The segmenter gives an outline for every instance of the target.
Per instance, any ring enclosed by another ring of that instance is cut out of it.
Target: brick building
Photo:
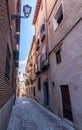
[[[20,5],[21,1],[19,0],[1,0],[0,3],[0,130],[5,130],[7,127],[8,122],[10,115],[12,106],[14,102],[16,93],[16,77],[18,64],[19,56],[19,52],[18,54],[19,48],[20,30],[20,20],[13,19],[12,15],[15,14],[20,14]]]
[[[37,101],[45,106],[46,106],[58,116],[62,118],[66,121],[71,125],[79,130],[81,130],[82,128],[82,122],[81,124],[82,118],[82,88],[82,65],[81,61],[82,57],[82,47],[81,43],[82,39],[82,1],[80,0],[79,1],[75,0],[70,1],[68,0],[50,0],[52,1],[46,0],[37,0],[37,2],[34,16],[33,20],[33,24],[35,27],[35,34],[36,54],[36,65],[35,63],[36,72],[35,70],[36,76],[36,90],[35,88],[36,97]]]

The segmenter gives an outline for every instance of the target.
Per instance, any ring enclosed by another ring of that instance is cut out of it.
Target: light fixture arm
[[[14,14],[11,16],[11,20],[23,18],[24,19],[26,18],[24,16],[16,15],[18,14]]]
[[[15,14],[11,15],[11,20],[23,18],[24,19],[29,17],[32,9],[32,7],[27,4],[28,5],[24,5],[23,8],[23,10],[24,16],[19,16],[21,15]]]

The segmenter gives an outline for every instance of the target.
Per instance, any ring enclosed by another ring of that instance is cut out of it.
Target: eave
[[[36,21],[39,11],[41,3],[42,0],[37,0],[37,2],[34,15],[33,22],[32,21],[33,25],[35,25]]]

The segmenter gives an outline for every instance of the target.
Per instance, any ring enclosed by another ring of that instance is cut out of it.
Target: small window
[[[38,81],[38,89],[40,92],[41,88],[41,78],[39,76]]]
[[[6,58],[6,63],[5,72],[5,76],[8,80],[10,77],[10,58],[11,60],[10,52],[8,44],[7,43],[7,47]]]
[[[41,32],[42,34],[45,30],[45,23],[43,23],[41,27]]]
[[[59,49],[56,53],[56,60],[57,64],[60,64],[61,62],[61,49]]]
[[[43,33],[45,30],[45,19],[43,18],[41,26],[40,33]]]
[[[62,4],[61,4],[57,11],[57,12],[54,18],[54,30],[56,30],[58,26],[61,22],[63,18],[63,15]]]

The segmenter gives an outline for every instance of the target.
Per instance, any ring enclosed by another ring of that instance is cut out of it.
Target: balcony
[[[35,73],[38,74],[40,73],[40,67],[39,69],[38,64],[35,64]]]
[[[45,37],[45,24],[42,24],[40,32],[40,34],[41,41],[42,43]]]
[[[42,71],[44,71],[48,69],[48,64],[49,66],[47,55],[45,52],[44,54],[42,54],[40,61],[40,67]]]
[[[40,41],[41,40],[37,39],[36,46],[36,51],[39,49]]]

